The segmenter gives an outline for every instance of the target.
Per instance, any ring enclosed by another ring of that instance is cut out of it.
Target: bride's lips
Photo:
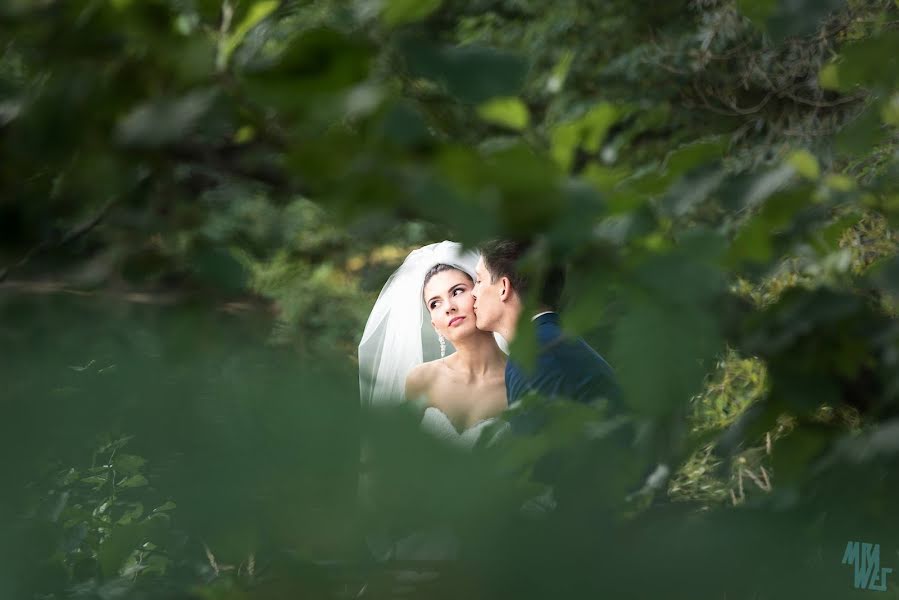
[[[451,319],[451,320],[448,325],[451,327],[460,322],[466,317],[462,316],[458,316]]]

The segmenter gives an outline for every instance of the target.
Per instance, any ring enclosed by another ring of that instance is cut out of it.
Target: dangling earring
[[[446,343],[445,339],[442,335],[440,336],[439,337],[439,341],[441,353],[441,358],[445,358],[446,348]]]

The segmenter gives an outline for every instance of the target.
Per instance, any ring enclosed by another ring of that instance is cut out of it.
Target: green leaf
[[[812,243],[821,254],[825,254],[839,250],[839,243],[846,231],[855,226],[860,222],[862,218],[860,214],[850,214],[837,219],[832,223],[820,229],[816,230]]]
[[[713,367],[716,354],[722,350],[722,340],[712,307],[724,287],[723,278],[712,258],[721,252],[711,246],[720,246],[720,241],[698,237],[684,241],[684,250],[667,255],[651,256],[635,267],[631,285],[626,288],[626,310],[615,328],[612,351],[613,364],[618,372],[626,401],[639,414],[654,417],[663,417],[682,407],[701,389],[704,378]]]
[[[727,147],[727,140],[722,136],[713,136],[713,137],[682,145],[668,154],[665,159],[663,166],[669,179],[680,176],[691,170],[721,159]]]
[[[253,3],[243,19],[231,33],[225,39],[220,49],[217,61],[217,67],[221,70],[227,65],[235,49],[242,43],[248,32],[278,8],[279,0],[260,0]]]
[[[895,93],[890,96],[890,98],[885,101],[881,110],[881,117],[884,122],[885,123],[892,126],[899,126],[899,93]]]
[[[723,346],[711,313],[682,306],[667,304],[660,299],[632,298],[625,314],[616,326],[612,352],[613,362],[621,382],[625,400],[636,413],[651,417],[663,417],[684,406],[699,392],[707,372],[712,369],[714,356]]]
[[[835,63],[832,62],[825,65],[820,71],[818,77],[818,82],[820,87],[825,90],[838,91],[841,89],[839,72],[840,74],[840,67]]]
[[[586,114],[576,119],[557,124],[553,129],[551,135],[551,154],[553,158],[566,172],[570,170],[576,150],[581,147],[588,152],[594,153],[598,151],[608,131],[621,116],[620,111],[612,104],[605,101],[592,107]]]
[[[738,0],[737,4],[740,12],[746,17],[757,24],[763,24],[774,12],[777,8],[778,0]]]
[[[110,578],[117,574],[129,556],[144,542],[153,535],[159,533],[162,523],[155,520],[145,520],[138,523],[132,523],[112,528],[108,536],[104,539],[99,548],[98,557],[102,571],[104,576]]]
[[[479,116],[487,122],[509,128],[518,131],[525,129],[529,126],[530,116],[528,108],[520,99],[513,97],[507,98],[497,98],[480,105],[477,110]]]
[[[97,475],[95,476],[91,476],[81,479],[82,482],[87,484],[94,485],[102,485],[108,482],[108,476],[101,476]]]
[[[809,476],[812,470],[811,463],[820,456],[840,432],[822,425],[808,424],[803,424],[802,427],[792,432],[773,446],[772,459],[772,467],[777,476],[777,482],[786,485],[794,484]]]
[[[833,12],[845,6],[845,0],[739,0],[738,5],[740,12],[758,25],[764,27],[775,42],[779,42],[787,37],[808,35],[814,33],[826,17]]]
[[[880,260],[872,265],[866,277],[872,284],[895,300],[899,299],[899,257],[890,257]]]
[[[674,185],[670,187],[661,201],[660,206],[664,212],[672,216],[681,217],[688,215],[693,209],[705,202],[725,178],[725,172],[717,166],[695,169],[690,173],[680,178]]]
[[[799,149],[793,152],[787,157],[787,163],[791,166],[801,175],[807,179],[814,180],[818,179],[820,175],[820,168],[817,160],[815,156],[806,150]]]
[[[443,0],[386,0],[384,7],[381,14],[382,18],[387,25],[392,27],[403,24],[422,20],[431,14],[441,6]]]
[[[246,288],[248,281],[248,274],[246,268],[235,257],[231,252],[224,248],[211,246],[199,249],[193,256],[192,265],[193,271],[201,278],[209,283],[231,291],[238,291]]]
[[[418,108],[407,102],[398,102],[387,109],[377,131],[384,140],[402,147],[413,147],[433,140],[433,136],[428,129],[428,124],[424,116]]]
[[[876,103],[871,103],[860,116],[840,130],[835,139],[836,148],[840,153],[850,156],[856,156],[865,155],[872,148],[877,146],[886,141],[888,133],[881,119],[881,114],[880,106]]]
[[[244,77],[247,92],[256,100],[288,113],[302,112],[311,104],[321,109],[321,97],[345,92],[368,78],[372,57],[372,49],[367,40],[323,27],[299,32],[291,37],[274,61],[261,62],[248,68]],[[341,102],[336,108],[344,106]]]
[[[146,462],[145,458],[136,455],[122,454],[116,456],[113,462],[115,470],[124,475],[129,475],[137,473]]]
[[[767,223],[762,217],[755,217],[741,228],[731,247],[731,257],[734,262],[745,261],[760,263],[767,263],[773,256],[773,247],[771,239],[771,232]]]
[[[827,175],[824,179],[824,184],[831,189],[840,192],[850,192],[856,188],[856,184],[855,180],[848,176],[841,174],[832,174]]]
[[[126,525],[132,523],[143,515],[144,508],[142,503],[136,502],[130,505],[132,506],[118,519],[117,524],[120,525]]]
[[[439,46],[427,41],[406,38],[399,46],[405,58],[407,67],[412,76],[431,80],[445,88],[448,93],[464,103],[479,104],[495,97],[512,96],[518,93],[523,86],[529,69],[528,61],[520,55],[499,49],[477,45],[453,46]]]
[[[549,77],[546,83],[546,91],[553,94],[560,92],[568,75],[575,53],[569,49],[563,52],[561,58],[553,68]]]
[[[175,509],[177,506],[175,502],[171,501],[168,501],[153,510],[152,513],[156,513],[169,511]]]
[[[118,483],[117,487],[125,489],[130,488],[142,487],[147,486],[149,482],[144,476],[140,474],[136,474],[126,478]]]
[[[838,89],[848,93],[860,86],[870,88],[874,88],[885,91],[894,89],[899,82],[899,32],[889,31],[875,37],[868,37],[854,43],[850,43],[841,50],[838,64],[838,75],[833,82],[828,79],[827,83],[838,83]]]

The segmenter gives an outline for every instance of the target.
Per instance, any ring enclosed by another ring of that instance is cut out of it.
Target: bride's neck
[[[454,345],[456,352],[451,356],[454,369],[477,376],[486,374],[496,368],[504,365],[504,355],[497,344],[493,334],[488,332],[479,332],[457,341]]]

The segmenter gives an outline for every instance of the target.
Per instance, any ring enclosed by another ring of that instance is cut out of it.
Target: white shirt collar
[[[554,311],[544,311],[534,315],[530,320],[534,321],[538,318],[546,314],[550,314],[556,312]]]

